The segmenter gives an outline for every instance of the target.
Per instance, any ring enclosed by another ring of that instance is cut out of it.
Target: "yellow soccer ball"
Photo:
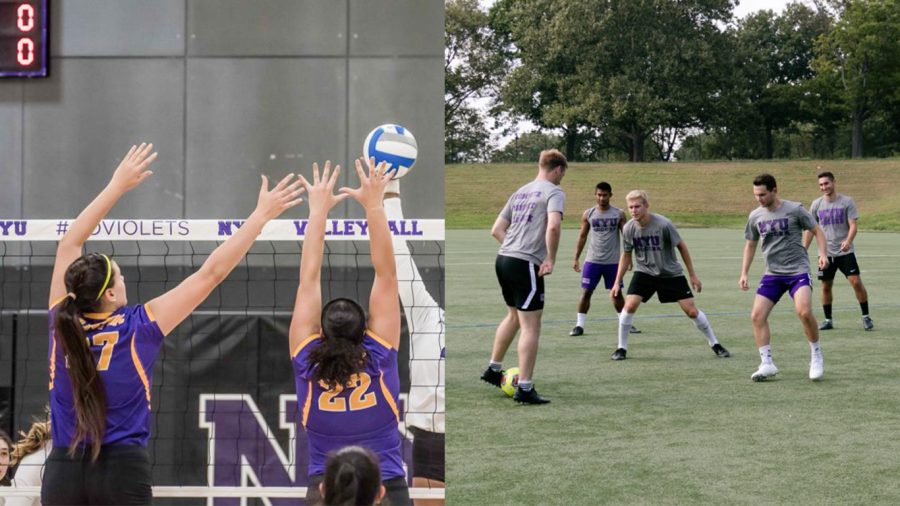
[[[501,379],[501,388],[509,397],[513,396],[518,385],[519,377],[519,367],[514,367],[505,371]]]

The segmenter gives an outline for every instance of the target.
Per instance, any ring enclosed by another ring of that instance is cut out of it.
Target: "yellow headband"
[[[109,283],[111,275],[111,265],[110,260],[106,254],[100,254],[105,260],[107,267],[106,279],[98,295],[96,300],[100,300]]]

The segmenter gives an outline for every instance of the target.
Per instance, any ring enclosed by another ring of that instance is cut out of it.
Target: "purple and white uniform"
[[[164,336],[149,309],[143,305],[121,307],[111,313],[85,313],[82,322],[94,360],[105,388],[107,403],[107,420],[103,445],[130,445],[147,447],[150,434],[149,422],[151,407],[151,391],[153,366],[161,348]],[[72,389],[62,344],[55,339],[54,320],[58,303],[50,309],[49,354],[51,429],[54,447],[70,447],[76,430],[76,416]],[[82,442],[85,447],[91,444],[90,440]]]
[[[321,335],[316,333],[303,341],[292,354],[298,401],[301,411],[301,421],[307,432],[309,444],[309,476],[324,475],[326,457],[329,452],[350,445],[359,445],[367,448],[378,456],[381,468],[382,480],[405,476],[401,453],[401,435],[398,428],[399,420],[398,402],[400,390],[398,367],[398,352],[385,340],[366,329],[363,341],[366,357],[364,370],[353,376],[348,387],[330,391],[312,380],[315,365],[309,361],[309,353],[320,343]]]

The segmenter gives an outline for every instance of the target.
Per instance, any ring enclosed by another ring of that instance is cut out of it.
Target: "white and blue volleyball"
[[[366,158],[374,158],[376,165],[382,162],[386,162],[391,165],[386,171],[395,173],[391,179],[397,179],[406,175],[416,162],[417,154],[417,141],[411,132],[402,126],[394,124],[386,124],[377,127],[369,133],[364,142],[363,153]]]

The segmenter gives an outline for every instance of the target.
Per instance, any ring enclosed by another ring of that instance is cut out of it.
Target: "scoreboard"
[[[48,13],[47,0],[0,0],[0,77],[47,77],[48,63]]]

